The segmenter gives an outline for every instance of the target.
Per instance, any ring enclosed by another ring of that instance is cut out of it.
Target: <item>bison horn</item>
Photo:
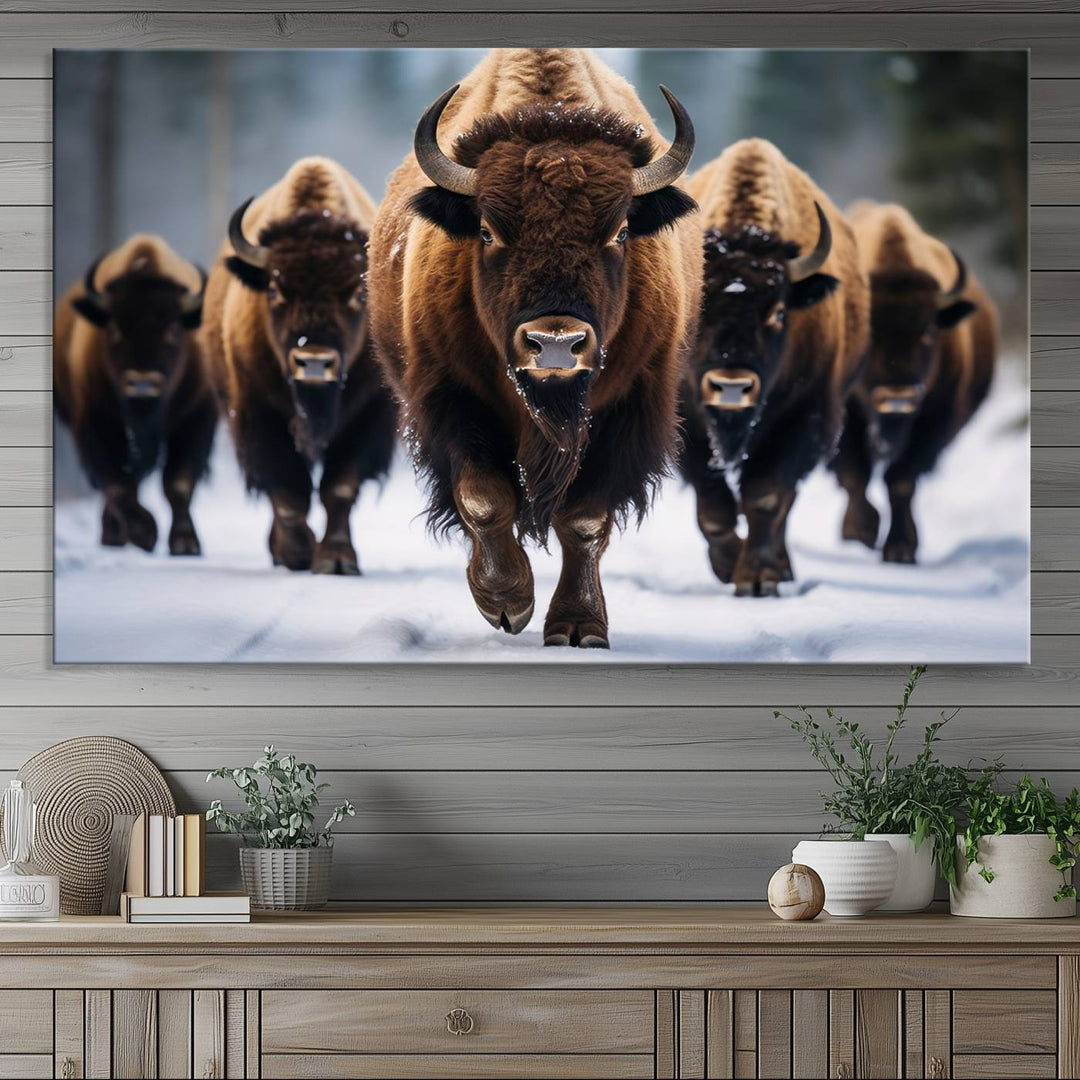
[[[207,280],[207,272],[200,266],[196,264],[196,269],[199,275],[200,283],[197,290],[190,290],[180,299],[181,314],[192,314],[201,309]]]
[[[957,252],[950,248],[951,253],[957,265],[957,276],[953,285],[948,291],[939,293],[938,308],[945,308],[961,297],[966,287],[967,275],[966,265]]]
[[[109,311],[109,297],[97,289],[95,283],[96,273],[105,256],[103,253],[92,264],[87,271],[84,278],[84,291],[86,296],[92,303],[103,311]]]
[[[693,125],[688,113],[676,97],[662,84],[660,89],[667,101],[675,121],[675,134],[669,149],[662,157],[643,166],[636,167],[633,171],[633,194],[637,196],[650,194],[672,184],[687,168],[694,150],[695,139]]]
[[[819,225],[819,236],[814,249],[806,254],[788,260],[788,271],[789,281],[793,283],[803,280],[820,270],[830,254],[832,240],[830,222],[819,204],[815,200],[815,204]]]
[[[244,215],[254,198],[254,196],[247,199],[233,214],[230,220],[228,230],[228,237],[236,255],[244,262],[261,269],[265,269],[269,259],[269,249],[260,245],[250,243],[244,236],[242,226]]]
[[[459,88],[459,84],[455,84],[430,105],[418,122],[414,137],[414,151],[418,164],[429,179],[441,188],[464,196],[475,196],[477,189],[476,170],[457,163],[444,154],[437,142],[437,126],[444,108]]]

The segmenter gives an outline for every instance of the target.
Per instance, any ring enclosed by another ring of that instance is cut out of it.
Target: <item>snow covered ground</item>
[[[226,432],[220,433],[210,481],[197,492],[193,511],[205,555],[200,559],[171,559],[164,551],[170,516],[156,478],[143,485],[143,499],[158,519],[162,538],[155,554],[98,547],[100,504],[93,496],[62,501],[55,514],[55,657],[58,662],[331,662],[392,661],[569,662],[1026,662],[1029,655],[1029,463],[1026,388],[1013,367],[1003,369],[992,395],[916,495],[916,516],[921,535],[920,566],[890,566],[859,545],[838,539],[844,499],[831,476],[820,469],[805,482],[790,518],[790,547],[797,580],[777,599],[737,598],[712,577],[695,521],[692,491],[669,481],[644,528],[615,537],[601,565],[611,627],[611,651],[542,648],[543,614],[558,576],[557,552],[530,551],[537,587],[537,607],[531,625],[516,638],[491,629],[475,609],[465,579],[466,546],[460,541],[437,543],[426,534],[420,514],[422,499],[408,462],[400,456],[384,491],[367,490],[352,518],[363,577],[346,578],[299,574],[271,566],[266,542],[272,516],[267,500],[246,496]],[[888,506],[879,480],[870,493],[879,509]],[[319,533],[323,512],[316,506],[311,521]]]

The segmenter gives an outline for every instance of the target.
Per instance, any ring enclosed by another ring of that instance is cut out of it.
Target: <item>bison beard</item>
[[[518,447],[517,460],[525,495],[520,525],[523,534],[545,545],[554,513],[560,508],[577,474],[589,440],[589,415],[586,402],[593,372],[583,371],[570,378],[552,377],[539,380],[520,370],[513,377],[534,423],[525,427]]]
[[[318,459],[325,450],[334,432],[344,382],[328,385],[307,385],[292,383],[292,389],[295,411],[290,423],[290,429],[297,451],[310,463]]]

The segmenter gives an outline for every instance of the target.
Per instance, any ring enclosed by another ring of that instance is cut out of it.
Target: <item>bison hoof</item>
[[[732,582],[734,570],[742,550],[742,540],[736,536],[734,540],[714,541],[709,542],[708,553],[711,569],[719,581],[725,584]]]
[[[174,529],[170,532],[169,541],[169,550],[171,556],[201,556],[201,546],[197,536],[192,530],[179,531]]]
[[[843,519],[842,532],[842,539],[856,541],[872,550],[876,548],[880,525],[880,516],[877,510],[868,502],[864,502],[861,506],[850,503]]]
[[[555,647],[599,648],[606,649],[610,647],[605,624],[599,620],[587,618],[579,620],[559,618],[553,619],[549,618],[544,628],[544,645]]]
[[[752,563],[744,558],[741,566],[737,567],[734,576],[736,597],[774,597],[779,595],[778,585],[783,578],[783,573],[779,563],[773,561]]]
[[[478,609],[485,619],[496,629],[501,629],[512,635],[518,634],[527,626],[534,612],[535,601],[530,597],[525,608],[521,608],[515,604],[500,605],[497,611],[478,605]]]
[[[102,518],[101,545],[112,547],[124,547],[128,540],[128,532],[126,522],[121,514],[106,508]]]
[[[270,536],[270,549],[274,566],[281,565],[292,571],[309,571],[312,567],[315,545],[314,534],[305,522],[286,526],[281,525],[275,520]]]
[[[346,542],[330,542],[324,541],[316,547],[312,568],[313,573],[349,576],[357,576],[361,574],[356,553],[352,545]]]
[[[915,545],[907,541],[888,540],[885,545],[883,551],[883,561],[892,563],[905,564],[916,564],[916,552]]]
[[[157,525],[151,513],[140,506],[126,512],[127,521],[128,539],[130,543],[148,552],[152,552],[156,546],[158,535]]]

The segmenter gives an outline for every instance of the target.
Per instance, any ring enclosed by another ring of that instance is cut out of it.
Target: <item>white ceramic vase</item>
[[[807,840],[799,843],[793,851],[792,861],[810,866],[818,873],[825,887],[825,910],[832,916],[860,916],[872,911],[888,899],[895,885],[898,859],[891,845],[883,840]]]
[[[950,888],[950,910],[953,915],[970,917],[1035,919],[1076,916],[1076,900],[1055,901],[1053,897],[1063,884],[1062,874],[1048,862],[1055,852],[1055,843],[1046,836],[1039,834],[996,835],[979,838],[979,861],[965,868],[963,839],[957,841],[957,861],[958,885]],[[994,880],[988,884],[979,874],[980,864],[988,867],[994,872]]]
[[[869,841],[885,841],[892,847],[898,858],[896,881],[890,896],[876,910],[883,912],[916,912],[924,910],[932,902],[937,880],[937,870],[933,837],[927,837],[916,852],[914,842],[908,834],[867,834],[865,839]]]

